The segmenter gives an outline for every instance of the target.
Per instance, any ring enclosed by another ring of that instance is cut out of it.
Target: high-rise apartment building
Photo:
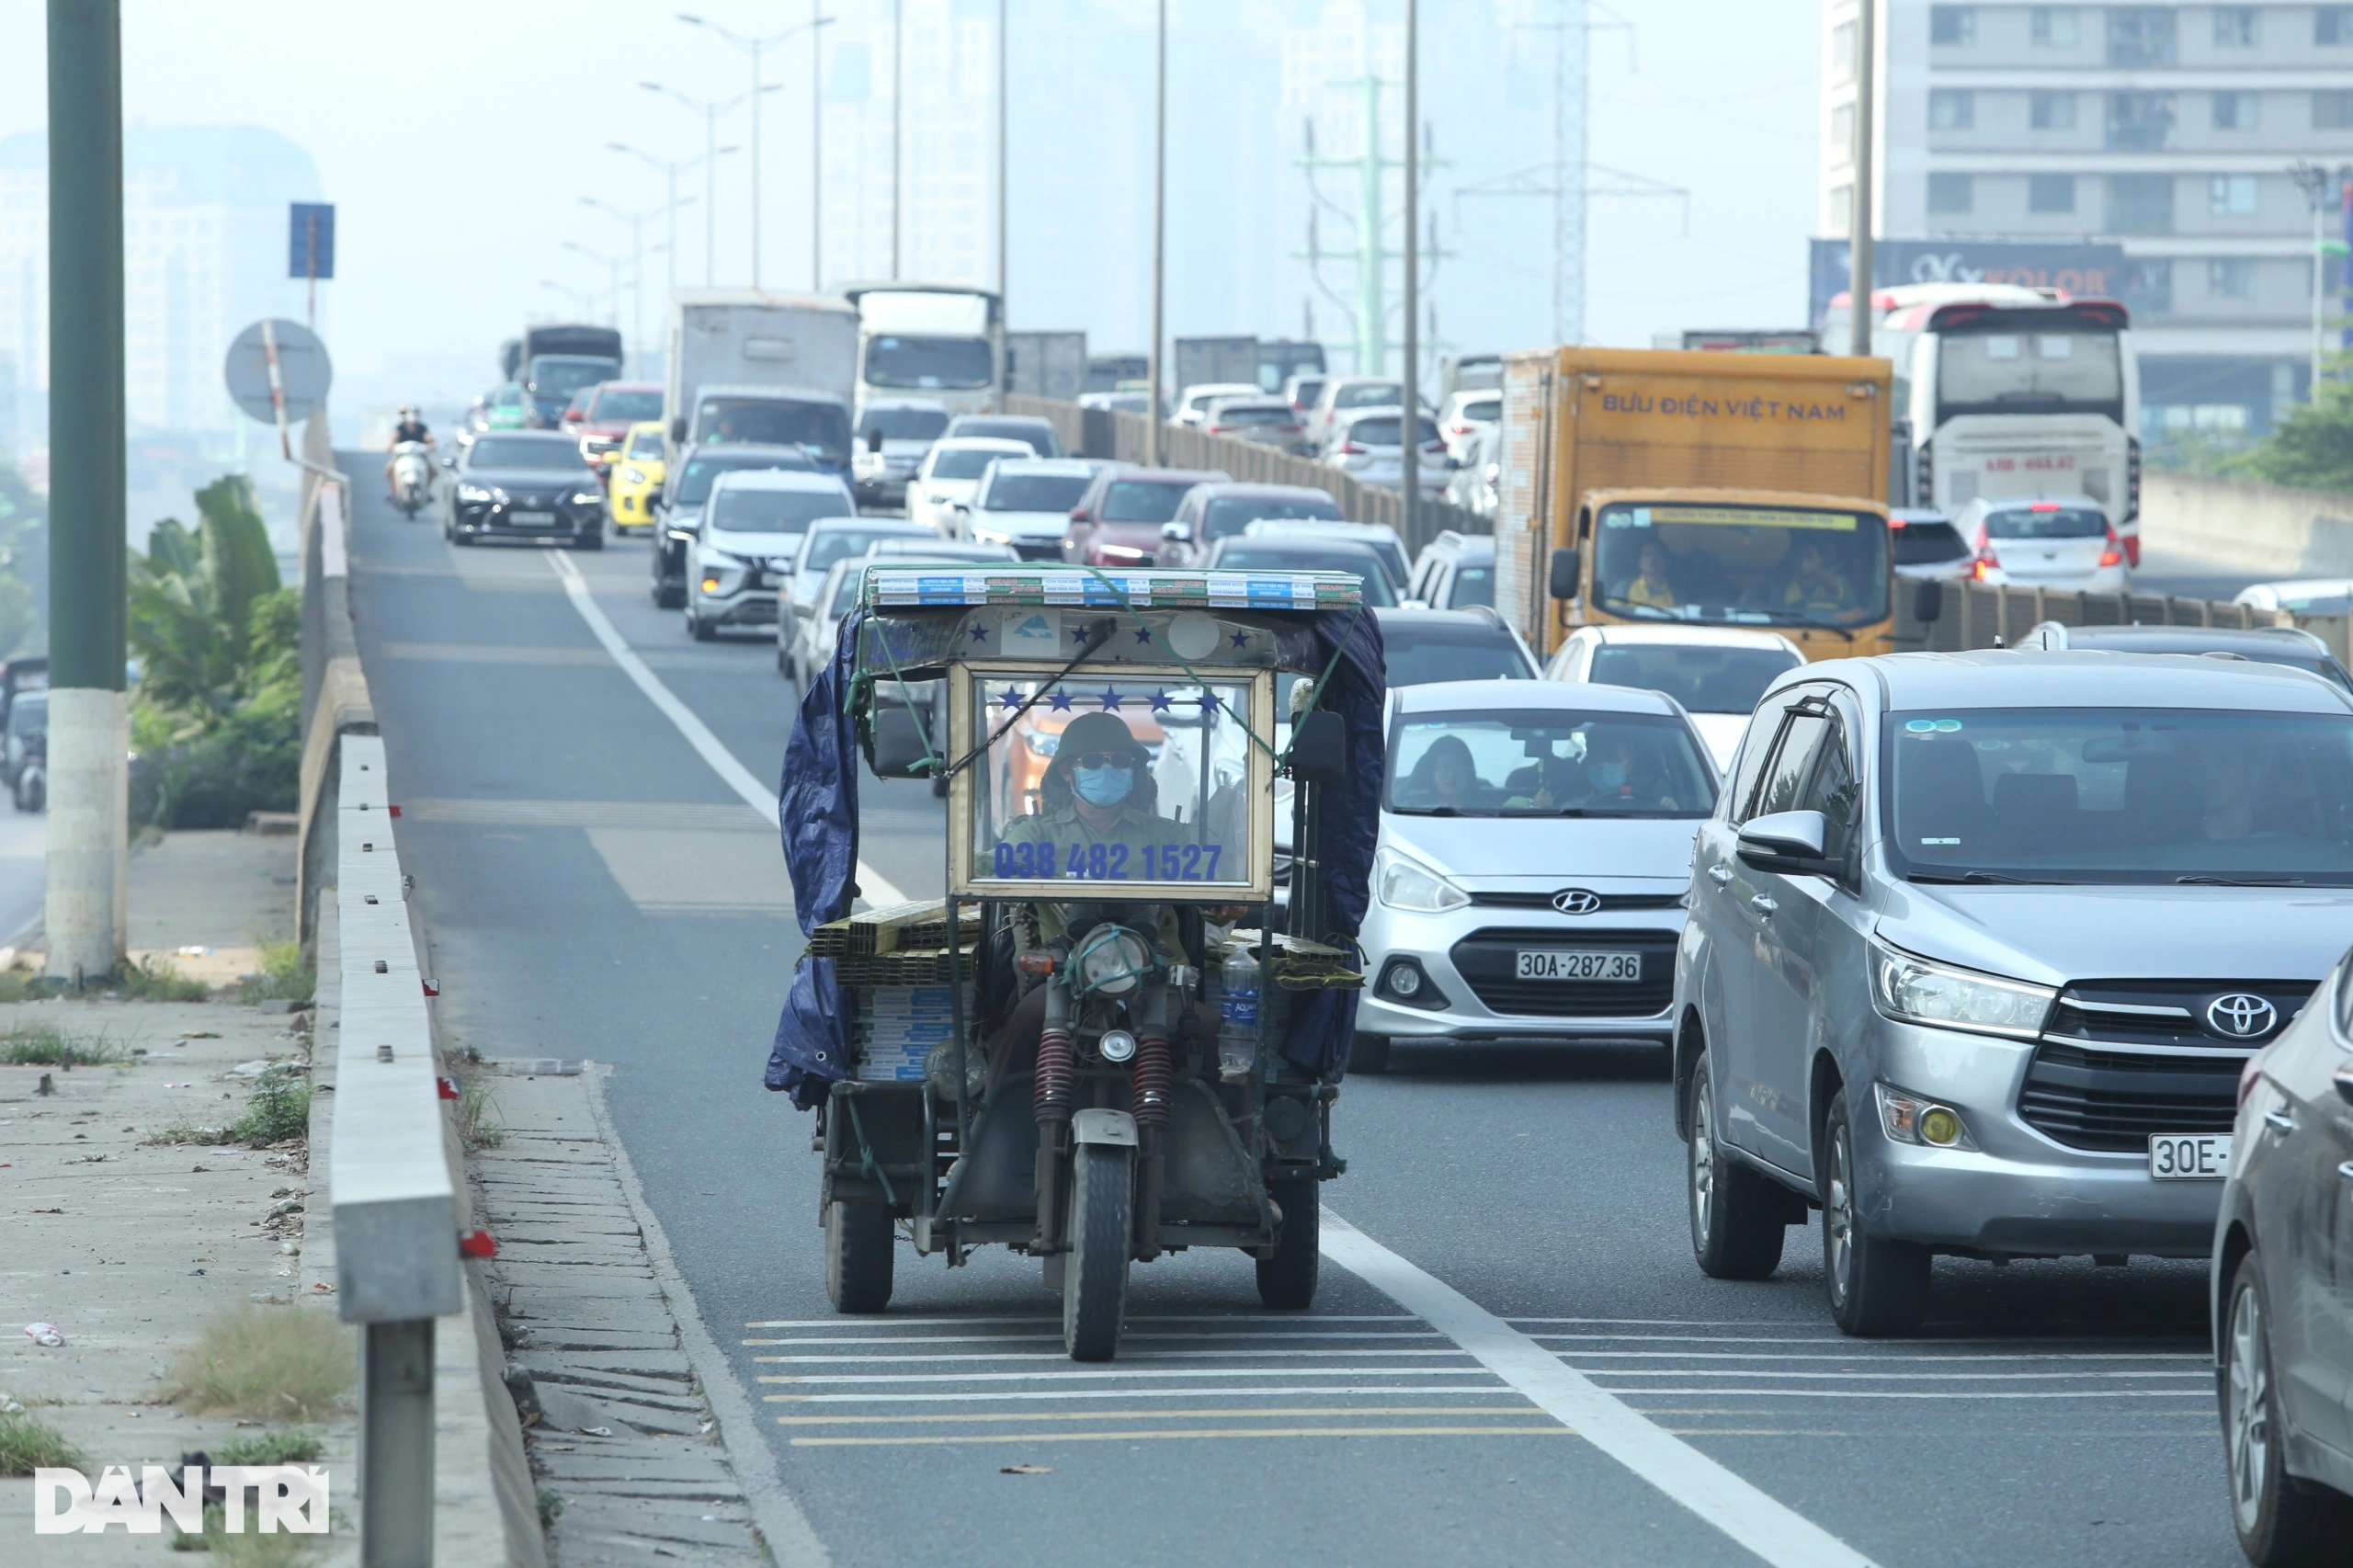
[[[2289,169],[2301,160],[2336,171],[2353,161],[2353,5],[2018,5],[1881,0],[1877,54],[1875,233],[1883,237],[1880,283],[1987,278],[2072,284],[2122,299],[2131,309],[2142,365],[2144,438],[2183,429],[2263,431],[2278,408],[2305,396],[2312,347],[2313,214]],[[1849,227],[1854,173],[1857,0],[1828,0],[1824,17],[1818,233],[1843,240]],[[2332,193],[2325,226],[2332,239],[2341,231]],[[1816,267],[1817,315],[1827,280]]]
[[[129,128],[124,138],[124,237],[127,415],[132,429],[199,433],[229,430],[235,415],[222,386],[223,356],[236,332],[265,314],[301,313],[302,284],[287,280],[289,202],[319,197],[318,175],[308,153],[290,140],[257,127]],[[17,443],[28,447],[45,440],[48,373],[48,169],[45,134],[28,132],[0,140],[0,367],[14,363]]]

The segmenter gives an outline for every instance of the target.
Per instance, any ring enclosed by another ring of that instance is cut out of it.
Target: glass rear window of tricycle
[[[1250,887],[1261,838],[1271,828],[1271,799],[1253,799],[1253,676],[1209,676],[1205,682],[1082,670],[1060,680],[969,672],[972,721],[987,749],[971,768],[969,882],[977,885],[1086,884],[1091,898],[1116,897],[1144,883],[1176,897]]]

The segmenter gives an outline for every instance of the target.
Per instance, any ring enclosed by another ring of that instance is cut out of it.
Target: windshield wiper
[[[2207,874],[2177,876],[2175,880],[2177,885],[2242,887],[2277,887],[2306,885],[2306,879],[2300,877],[2257,877],[2241,878]]]
[[[2061,885],[2048,879],[2031,879],[1988,871],[1973,869],[1956,873],[1916,872],[1910,874],[1907,880],[1916,883],[2028,885]]]
[[[1440,805],[1437,806],[1417,808],[1399,806],[1390,808],[1392,814],[1457,817],[1465,814],[1459,809],[1453,806]]]

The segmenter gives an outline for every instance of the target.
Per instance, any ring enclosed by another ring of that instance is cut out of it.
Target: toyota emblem
[[[1555,893],[1550,901],[1552,907],[1561,914],[1571,915],[1584,915],[1595,913],[1601,907],[1602,900],[1598,895],[1587,890],[1567,889]]]
[[[2217,1034],[2231,1039],[2254,1040],[2268,1034],[2276,1024],[2277,1013],[2273,1004],[2260,996],[2241,993],[2219,996],[2210,1003],[2206,1010],[2206,1019],[2211,1029]]]

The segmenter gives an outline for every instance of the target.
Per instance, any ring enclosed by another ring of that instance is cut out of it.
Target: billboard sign
[[[290,278],[330,281],[335,276],[335,208],[332,204],[298,202],[290,204]]]
[[[2070,295],[2124,299],[2135,287],[2132,271],[2120,244],[2094,243],[1881,239],[1873,247],[1874,287],[1883,288],[1922,283],[2000,283],[2060,289]],[[1845,239],[1811,240],[1809,319],[1818,332],[1833,296],[1848,289],[1851,274],[1849,245]]]

